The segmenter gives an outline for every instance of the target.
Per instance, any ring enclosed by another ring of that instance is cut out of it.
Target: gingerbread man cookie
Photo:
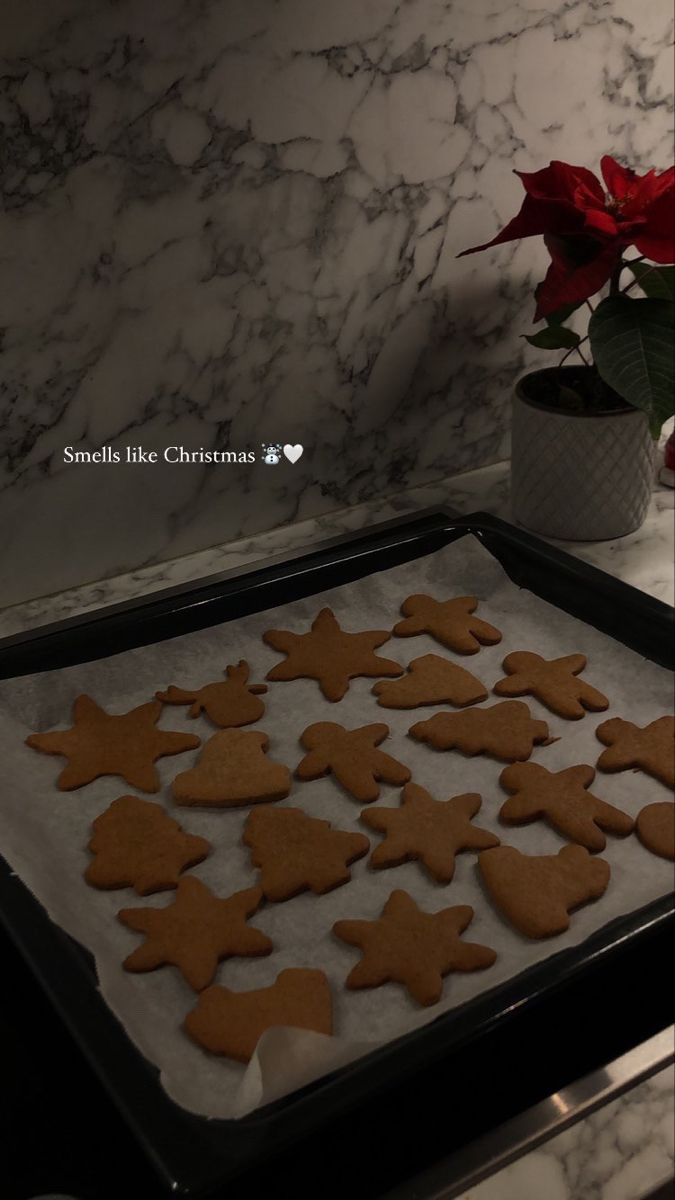
[[[675,862],[675,805],[671,802],[659,802],[647,805],[639,813],[636,824],[637,834],[642,844],[650,851],[656,855]]]
[[[208,684],[195,691],[190,691],[171,685],[166,692],[156,692],[156,698],[163,703],[174,705],[190,704],[189,717],[198,717],[204,710],[213,723],[223,728],[238,727],[258,721],[264,713],[265,704],[256,697],[268,691],[266,684],[248,684],[249,665],[242,659],[237,666],[228,665],[225,672],[226,680]]]
[[[146,941],[128,956],[123,965],[129,972],[147,972],[168,964],[176,966],[192,989],[199,991],[210,984],[220,961],[232,956],[255,957],[268,955],[274,947],[266,935],[247,924],[247,919],[257,911],[264,897],[260,888],[253,888],[241,891],[225,899],[218,898],[198,878],[187,876],[178,881],[175,900],[165,908],[131,908],[120,910],[118,919],[129,928],[146,934]]]
[[[295,968],[288,968],[279,974],[274,984],[269,987],[246,992],[235,992],[215,984],[201,992],[196,1007],[185,1019],[184,1026],[191,1038],[205,1050],[245,1063],[249,1061],[263,1033],[271,1027],[289,1027],[311,1030],[327,1035],[332,1035],[332,1002],[328,981],[323,971]]]
[[[72,790],[105,775],[119,775],[131,786],[147,792],[158,792],[161,779],[154,764],[159,757],[178,754],[198,746],[201,740],[193,735],[157,729],[156,724],[163,707],[157,700],[142,705],[125,714],[113,715],[107,713],[87,695],[81,695],[74,702],[74,724],[71,729],[30,735],[26,740],[27,745],[48,754],[61,755],[69,760],[56,782],[60,790]]]
[[[412,777],[408,768],[390,756],[376,748],[390,733],[386,724],[375,724],[351,730],[332,722],[318,722],[308,727],[301,736],[301,745],[310,752],[301,760],[296,770],[297,777],[302,780],[312,780],[332,772],[339,783],[358,800],[365,803],[376,800],[380,795],[379,780],[401,786]]]
[[[266,678],[272,681],[305,678],[317,680],[325,697],[334,702],[341,700],[348,690],[350,680],[357,677],[397,676],[403,674],[403,667],[393,661],[377,656],[374,651],[392,637],[389,631],[373,630],[353,634],[343,631],[331,610],[325,607],[320,611],[308,633],[298,634],[286,631],[272,630],[263,634],[263,641],[272,647],[287,654],[287,659],[268,672]]]
[[[621,718],[614,718],[601,723],[596,730],[596,736],[608,749],[602,752],[597,763],[598,769],[607,772],[616,772],[631,768],[641,769],[662,782],[671,789],[675,787],[675,717],[664,716],[653,721],[643,728]]]
[[[554,856],[529,856],[510,846],[501,846],[483,851],[479,856],[479,868],[488,892],[497,907],[515,928],[530,938],[550,937],[566,931],[570,925],[569,913],[580,906],[603,895],[610,880],[610,866],[605,860],[591,857],[586,847],[568,843]]]
[[[336,936],[350,945],[359,947],[363,952],[363,958],[351,971],[346,981],[347,989],[357,989],[377,987],[388,982],[401,982],[418,1003],[427,1006],[437,1003],[442,993],[444,976],[453,971],[473,971],[487,968],[496,961],[495,951],[482,945],[461,942],[460,936],[473,919],[474,912],[470,906],[454,906],[432,914],[422,911],[406,891],[398,890],[391,893],[380,918],[374,921],[362,920],[339,920],[332,928]]]
[[[395,625],[393,632],[396,636],[404,637],[427,633],[449,649],[461,654],[476,654],[482,645],[494,645],[502,640],[501,632],[486,622],[472,615],[479,604],[476,596],[460,597],[441,602],[427,595],[416,594],[408,597],[400,607],[406,619]]]
[[[532,719],[528,705],[520,701],[507,701],[485,708],[472,708],[456,713],[438,713],[428,720],[416,723],[408,732],[417,740],[426,742],[438,750],[456,749],[468,756],[484,753],[506,762],[521,761],[530,757],[535,744],[548,743],[549,731],[546,721]]]
[[[93,834],[88,848],[95,855],[85,872],[85,879],[92,886],[102,889],[134,888],[140,896],[175,887],[182,872],[204,860],[212,847],[206,839],[185,833],[179,824],[167,814],[161,805],[126,794],[115,800],[93,823]]]
[[[219,807],[230,807],[276,801],[289,795],[291,780],[290,771],[286,766],[270,761],[265,754],[270,741],[263,732],[228,729],[214,734],[205,744],[197,764],[194,768],[178,775],[173,783],[173,794],[177,804],[185,806],[199,805]]]
[[[424,788],[409,782],[403,790],[401,807],[395,809],[382,807],[364,810],[360,818],[371,828],[386,834],[385,840],[372,852],[369,865],[376,868],[394,867],[417,859],[439,883],[449,884],[454,874],[456,853],[465,850],[482,850],[499,844],[499,839],[491,833],[472,824],[472,819],[481,808],[481,797],[477,794],[463,794],[444,801],[436,801]]]
[[[408,673],[400,679],[377,682],[371,690],[381,706],[396,709],[406,709],[424,705],[449,703],[457,707],[463,707],[487,699],[488,693],[484,686],[477,678],[460,666],[436,654],[428,654],[413,660],[408,667]]]
[[[595,778],[595,770],[589,765],[575,765],[554,773],[539,764],[526,762],[512,765],[504,769],[500,776],[500,782],[506,791],[514,793],[500,809],[500,819],[507,824],[520,825],[544,818],[564,836],[594,852],[602,851],[607,845],[603,830],[619,836],[628,836],[636,825],[632,817],[592,794],[587,790]]]
[[[319,896],[351,880],[350,865],[369,852],[369,839],[362,834],[333,829],[328,821],[312,818],[299,808],[274,808],[266,806],[251,812],[247,820],[243,840],[252,851],[251,857],[252,865],[260,869],[260,884],[267,899],[278,902],[291,898],[308,889]]]
[[[552,660],[545,660],[540,655],[527,651],[509,653],[502,664],[507,676],[497,682],[493,690],[496,695],[511,696],[533,695],[559,716],[573,720],[582,719],[588,711],[594,712],[605,711],[609,706],[609,701],[604,695],[585,681],[577,678],[588,662],[584,654],[574,654]]]

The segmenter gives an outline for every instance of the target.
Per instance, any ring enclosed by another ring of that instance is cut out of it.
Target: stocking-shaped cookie
[[[623,719],[615,718],[604,722],[597,727],[596,736],[608,749],[602,752],[597,763],[598,769],[607,772],[616,772],[631,768],[641,769],[659,780],[671,788],[675,787],[675,717],[664,716],[653,721],[643,728]]]
[[[297,778],[304,780],[312,780],[332,772],[345,789],[361,802],[375,801],[380,793],[379,780],[401,786],[411,778],[409,769],[390,756],[376,748],[388,736],[389,728],[384,724],[375,724],[349,731],[338,724],[330,722],[319,722],[308,727],[301,736],[301,745],[310,752],[301,760],[296,770]]]
[[[278,800],[289,795],[291,781],[290,772],[286,766],[270,761],[265,754],[270,741],[263,732],[228,729],[214,734],[205,744],[197,764],[194,768],[177,776],[173,783],[174,798],[179,805],[200,805],[220,807],[238,806]]]
[[[248,684],[249,665],[242,659],[237,666],[231,665],[226,666],[226,680],[208,684],[195,691],[190,691],[171,685],[166,692],[156,692],[156,698],[166,704],[179,705],[190,704],[189,715],[197,718],[204,710],[213,722],[222,728],[237,727],[256,722],[264,714],[265,705],[256,697],[268,691],[266,684]]]
[[[473,596],[455,598],[445,601],[438,601],[426,594],[416,594],[409,597],[403,602],[401,609],[406,619],[394,626],[393,634],[404,637],[427,633],[453,651],[464,654],[478,653],[481,645],[492,645],[500,642],[502,638],[500,631],[479,618],[473,615],[478,605],[478,598]]]
[[[211,986],[200,993],[196,1007],[186,1018],[184,1026],[191,1038],[205,1049],[241,1062],[249,1061],[262,1034],[271,1027],[287,1027],[311,1030],[328,1035],[332,1035],[332,1004],[329,984],[325,974],[319,970],[289,968],[281,972],[272,986],[247,992],[235,992],[221,986]]]
[[[377,682],[371,690],[378,698],[378,705],[394,709],[406,709],[424,705],[449,703],[459,708],[488,698],[487,691],[478,679],[459,665],[434,654],[428,654],[412,661],[405,676],[395,680]]]
[[[426,742],[438,750],[456,749],[469,756],[484,753],[507,762],[526,760],[531,755],[534,745],[546,742],[550,737],[547,722],[531,718],[528,705],[521,701],[500,702],[488,708],[472,708],[456,713],[438,713],[428,720],[416,723],[408,732],[417,740]]]
[[[585,681],[576,677],[586,666],[587,660],[583,654],[574,654],[552,660],[545,660],[540,655],[526,651],[509,653],[502,664],[507,676],[497,682],[493,690],[496,695],[511,696],[533,695],[554,712],[563,717],[574,720],[583,718],[587,711],[595,712],[607,710],[610,701],[604,695]]]
[[[369,839],[362,834],[332,829],[328,821],[312,818],[299,808],[274,808],[266,806],[252,812],[247,819],[243,841],[252,849],[251,864],[260,869],[260,884],[267,899],[278,902],[288,899],[308,890],[320,895],[346,883],[351,879],[350,865],[369,852]]]
[[[525,762],[509,766],[500,774],[500,782],[506,791],[514,793],[501,808],[499,816],[507,824],[520,825],[544,818],[564,836],[594,852],[603,850],[607,844],[603,830],[625,837],[632,832],[635,822],[629,815],[595,796],[587,790],[595,777],[595,770],[589,765],[575,765],[554,773],[539,764]]]
[[[363,950],[363,958],[351,971],[346,982],[347,988],[354,989],[377,987],[388,982],[402,983],[416,1001],[426,1006],[436,1003],[442,997],[443,977],[452,971],[471,971],[488,968],[496,959],[496,953],[490,948],[478,944],[461,942],[460,936],[474,917],[473,909],[468,906],[454,906],[432,914],[422,911],[406,891],[398,890],[391,893],[378,920],[340,920],[332,927],[336,937]]]
[[[460,795],[445,801],[436,801],[424,788],[409,782],[403,790],[401,807],[397,808],[376,807],[364,811],[360,817],[369,827],[386,834],[385,840],[371,853],[370,866],[377,868],[395,867],[409,861],[418,860],[439,883],[449,884],[454,874],[456,853],[465,850],[482,850],[499,844],[499,839],[491,833],[472,824],[472,819],[481,807],[481,796],[473,793]]]
[[[272,630],[264,633],[263,640],[275,649],[287,654],[287,659],[269,671],[266,677],[269,681],[308,678],[317,680],[325,697],[334,702],[341,700],[347,692],[350,680],[356,677],[398,676],[403,673],[403,667],[391,660],[379,657],[374,651],[391,637],[389,631],[373,630],[353,634],[342,630],[331,610],[324,607],[313,622],[310,632],[298,634],[287,631]]]
[[[48,754],[61,755],[69,760],[56,782],[61,791],[78,788],[102,776],[119,775],[131,786],[147,792],[158,792],[161,780],[154,764],[159,757],[181,753],[200,745],[200,739],[192,735],[160,729],[155,726],[162,709],[160,701],[152,701],[121,715],[109,715],[88,695],[81,695],[74,702],[74,723],[71,729],[30,735],[26,740],[27,745]]]
[[[204,838],[185,833],[179,824],[169,816],[161,805],[127,794],[115,800],[93,823],[93,834],[88,847],[94,857],[85,872],[85,879],[90,885],[102,889],[133,887],[140,896],[175,887],[182,872],[204,860],[212,847]]]
[[[510,846],[501,846],[483,851],[479,856],[479,866],[483,880],[494,903],[516,929],[531,938],[543,938],[562,933],[570,927],[569,913],[581,905],[599,897],[606,891],[610,877],[610,866],[605,860],[592,857],[584,847],[569,843],[555,856],[529,856]]]

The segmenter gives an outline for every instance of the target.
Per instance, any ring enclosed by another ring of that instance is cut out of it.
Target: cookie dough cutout
[[[270,630],[263,634],[263,641],[273,648],[286,654],[287,658],[269,671],[265,679],[272,681],[286,681],[307,678],[317,680],[325,698],[336,703],[343,698],[349,687],[350,680],[357,677],[399,676],[405,669],[399,664],[375,654],[374,650],[390,639],[390,631],[372,630],[353,634],[342,630],[332,611],[327,607],[320,611],[308,633],[296,634],[288,631]]]
[[[408,597],[401,606],[405,619],[397,624],[393,630],[394,635],[401,637],[415,636],[422,633],[428,633],[447,648],[462,654],[476,654],[482,645],[494,645],[502,640],[501,632],[483,620],[473,615],[478,605],[478,598],[474,596],[460,597],[441,602],[425,594],[416,594]]]
[[[288,1027],[310,1030],[330,1036],[332,1032],[332,1001],[328,979],[322,971],[298,968],[289,968],[282,971],[270,987],[244,992],[235,992],[217,985],[209,987],[200,993],[195,1009],[186,1016],[184,1027],[189,1036],[205,1050],[245,1063],[250,1060],[263,1033],[271,1027]]]
[[[499,816],[505,824],[520,825],[544,819],[566,838],[585,847],[593,853],[604,850],[607,845],[603,830],[624,838],[636,827],[633,818],[621,810],[595,796],[587,790],[595,778],[595,770],[589,765],[575,765],[553,773],[537,763],[518,763],[505,768],[500,775],[500,782],[506,791],[513,793],[501,808]]]
[[[435,913],[427,913],[420,909],[410,895],[401,889],[392,892],[384,907],[381,917],[375,921],[361,920],[338,920],[332,930],[339,939],[362,950],[364,956],[347,977],[346,986],[352,990],[377,987],[389,982],[397,982],[404,985],[413,999],[423,1006],[435,1005],[441,997],[444,977],[452,971],[470,971],[481,970],[493,965],[497,957],[495,951],[482,945],[462,942],[459,937],[473,920],[474,912],[470,906],[454,906]]]
[[[570,912],[604,894],[610,880],[610,866],[605,860],[591,857],[587,848],[570,843],[553,856],[529,856],[510,846],[501,846],[482,852],[479,856],[479,868],[486,887],[496,907],[517,930],[532,939],[548,938],[565,932],[570,926]]]
[[[27,745],[44,753],[65,756],[69,761],[56,782],[60,790],[74,790],[104,775],[120,775],[128,785],[147,792],[158,792],[161,780],[154,764],[160,757],[178,754],[200,745],[200,739],[194,735],[167,731],[155,727],[163,706],[157,700],[144,704],[124,714],[116,715],[107,714],[90,696],[82,695],[75,700],[73,710],[74,723],[71,729],[30,735],[26,740]]]
[[[266,684],[248,684],[249,668],[247,661],[242,660],[236,665],[227,665],[225,672],[227,679],[205,685],[198,690],[190,691],[172,685],[164,692],[155,692],[156,698],[166,705],[190,705],[188,716],[196,718],[204,711],[212,722],[222,728],[240,727],[258,721],[264,714],[265,706],[258,696],[267,692]]]
[[[178,775],[171,786],[176,803],[182,806],[233,807],[275,801],[288,796],[291,784],[290,770],[285,766],[271,761],[265,756],[270,741],[263,732],[228,729],[214,734],[205,744],[197,764],[194,768]]]
[[[496,695],[505,696],[533,695],[557,715],[572,720],[583,719],[587,711],[596,712],[605,711],[609,706],[609,699],[585,681],[577,677],[587,664],[587,658],[582,654],[574,654],[552,660],[546,660],[536,653],[525,651],[517,651],[508,655],[502,664],[507,676],[496,683],[493,690]]]
[[[664,716],[653,721],[643,728],[621,718],[614,718],[604,722],[597,727],[596,736],[608,749],[602,752],[597,763],[598,770],[612,773],[631,768],[641,769],[671,788],[675,788],[675,717]]]
[[[84,872],[85,880],[93,887],[108,890],[131,887],[141,896],[175,887],[182,872],[204,860],[212,847],[207,840],[184,832],[179,824],[168,815],[161,805],[126,794],[115,800],[93,823],[93,834],[88,846],[94,857]]]
[[[123,963],[125,970],[136,973],[151,971],[165,965],[172,965],[178,968],[186,981],[196,992],[212,983],[219,963],[229,957],[256,957],[269,955],[273,948],[271,940],[259,930],[247,925],[247,919],[257,911],[264,897],[260,888],[247,889],[224,899],[216,897],[200,879],[187,876],[179,881],[174,902],[164,908],[127,908],[118,912],[118,919],[129,928],[146,935],[146,941],[132,952]]]
[[[488,693],[483,684],[472,674],[460,666],[438,655],[428,654],[413,660],[408,667],[408,673],[400,679],[389,681],[380,681],[373,686],[372,691],[380,706],[395,709],[408,709],[420,706],[449,703],[457,707],[463,707],[487,699]]]
[[[675,862],[675,804],[667,801],[649,804],[642,809],[638,816],[636,824],[637,835],[644,846],[654,854]]]
[[[371,828],[385,834],[385,840],[373,851],[369,864],[375,868],[395,867],[410,861],[419,861],[436,881],[443,884],[449,884],[454,876],[456,854],[465,850],[480,850],[499,845],[499,837],[472,824],[472,819],[481,808],[481,797],[477,794],[463,794],[444,801],[435,800],[425,789],[413,783],[408,783],[403,790],[401,807],[397,808],[380,807],[364,810],[360,818]]]
[[[437,750],[457,749],[466,756],[486,754],[505,762],[523,761],[529,758],[535,744],[549,744],[549,727],[545,721],[532,719],[528,705],[521,701],[504,701],[487,708],[472,708],[456,713],[440,713],[411,727],[409,733],[415,739],[427,743]]]
[[[346,790],[360,802],[368,803],[377,799],[380,793],[379,780],[400,786],[410,780],[411,772],[407,767],[377,748],[390,732],[387,724],[375,724],[351,730],[332,722],[318,722],[308,727],[301,735],[300,742],[309,752],[298,765],[295,775],[302,780],[314,780],[331,772]]]
[[[322,895],[350,881],[351,877],[350,865],[368,853],[370,846],[368,838],[362,834],[333,829],[328,821],[310,817],[299,808],[273,808],[265,806],[250,813],[245,826],[243,840],[251,850],[251,864],[260,869],[260,885],[267,900],[278,902],[286,900],[308,890],[317,895]]]

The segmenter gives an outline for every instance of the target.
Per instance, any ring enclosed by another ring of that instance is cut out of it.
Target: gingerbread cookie
[[[194,768],[178,775],[172,785],[174,798],[178,804],[184,806],[201,805],[219,807],[233,807],[279,800],[289,794],[291,782],[290,771],[286,766],[270,761],[265,754],[270,741],[263,732],[228,729],[214,734],[205,744],[197,764]]]
[[[130,929],[146,934],[146,941],[128,956],[123,965],[129,972],[147,972],[168,964],[176,966],[190,986],[197,992],[212,982],[219,962],[232,956],[255,957],[269,955],[274,945],[264,933],[246,923],[258,909],[264,897],[260,888],[250,888],[224,899],[216,897],[205,884],[195,877],[187,876],[179,880],[174,901],[165,908],[126,908],[117,913],[119,920]]]
[[[449,649],[462,654],[476,654],[482,645],[494,645],[502,640],[501,632],[486,622],[472,615],[478,605],[478,598],[473,596],[455,598],[445,601],[438,601],[427,595],[417,594],[408,597],[400,608],[406,619],[395,625],[393,632],[396,636],[404,637],[427,633]]]
[[[184,1028],[193,1040],[205,1050],[245,1063],[249,1061],[263,1032],[272,1027],[287,1027],[305,1029],[328,1035],[332,1035],[332,1002],[328,980],[321,970],[290,968],[281,972],[272,986],[247,992],[236,992],[214,985],[201,992],[195,1008],[185,1019]]]
[[[80,695],[73,704],[74,725],[70,729],[30,735],[26,740],[27,745],[48,754],[61,755],[69,760],[56,782],[61,791],[78,788],[104,775],[119,775],[131,786],[147,792],[158,792],[161,780],[154,764],[159,757],[177,754],[199,746],[201,740],[193,735],[159,729],[155,726],[163,706],[159,701],[152,701],[121,715],[109,715],[87,695]]]
[[[352,990],[376,987],[388,982],[398,982],[404,985],[412,997],[425,1007],[434,1004],[442,997],[443,977],[452,971],[473,971],[490,967],[497,958],[495,951],[482,945],[461,942],[460,935],[469,925],[475,913],[470,906],[455,906],[433,913],[422,912],[406,891],[398,890],[392,892],[384,907],[381,917],[375,921],[361,920],[339,920],[332,928],[336,936],[350,945],[360,947],[364,956],[347,977],[346,986]]]
[[[664,716],[653,721],[643,728],[621,718],[614,718],[601,723],[596,730],[596,737],[609,748],[602,752],[597,763],[598,769],[607,772],[616,772],[631,768],[638,768],[658,779],[672,789],[675,785],[675,717]]]
[[[636,826],[638,836],[643,845],[654,854],[675,862],[675,805],[671,802],[659,802],[646,805],[638,815]]]
[[[444,801],[436,801],[424,788],[409,782],[403,790],[401,807],[395,809],[382,807],[364,810],[360,818],[371,828],[386,834],[385,840],[372,852],[369,865],[376,868],[394,867],[417,859],[439,883],[447,884],[453,879],[455,865],[455,854],[463,850],[482,850],[499,844],[499,837],[470,823],[481,807],[481,797],[477,794],[463,794]]]
[[[357,677],[397,676],[402,674],[404,668],[399,664],[376,655],[374,650],[391,638],[389,631],[373,630],[354,634],[343,631],[331,610],[324,607],[314,621],[310,632],[303,634],[274,630],[264,632],[263,641],[272,647],[287,654],[288,658],[268,672],[266,678],[272,681],[305,678],[317,680],[325,697],[334,702],[341,700],[347,692],[350,680]]]
[[[412,726],[408,733],[415,739],[429,744],[438,750],[456,749],[468,756],[484,753],[506,762],[521,761],[529,758],[535,744],[549,743],[549,730],[546,721],[532,719],[527,704],[520,701],[500,702],[488,708],[472,708],[456,713],[439,713],[428,719]]]
[[[544,818],[564,836],[594,852],[603,850],[607,844],[603,830],[619,836],[626,836],[632,832],[635,822],[629,815],[595,796],[587,790],[595,778],[595,770],[589,765],[575,765],[554,773],[536,763],[518,763],[505,768],[500,775],[500,782],[506,791],[514,793],[500,809],[500,818],[505,824],[520,825]]]
[[[457,707],[462,707],[487,699],[488,692],[477,678],[460,666],[434,654],[428,654],[413,660],[408,667],[408,675],[392,681],[380,681],[373,686],[372,691],[378,698],[378,705],[395,709],[407,709],[419,706],[449,703]]]
[[[93,833],[88,848],[95,856],[84,873],[86,881],[92,886],[102,889],[134,888],[140,896],[175,887],[182,872],[204,860],[212,847],[206,839],[185,833],[179,824],[167,814],[161,805],[126,794],[115,800],[93,823]]]
[[[171,685],[166,692],[155,692],[156,698],[166,704],[179,705],[190,704],[189,716],[197,718],[204,710],[213,723],[223,728],[237,727],[256,722],[262,717],[266,705],[256,697],[268,691],[266,684],[248,684],[249,665],[242,659],[237,666],[228,665],[225,672],[227,680],[208,684],[195,691],[190,691]]]
[[[582,654],[574,654],[552,660],[545,660],[540,655],[527,651],[509,653],[502,664],[507,676],[497,682],[493,690],[496,695],[511,696],[533,695],[555,713],[564,718],[575,720],[583,718],[587,711],[597,712],[606,710],[609,706],[608,698],[585,681],[577,677],[587,664],[587,658]]]
[[[342,786],[360,801],[366,803],[376,800],[380,793],[379,780],[401,786],[411,778],[409,768],[376,748],[390,733],[386,724],[375,724],[351,730],[332,722],[318,722],[308,727],[301,736],[301,745],[310,752],[301,760],[296,770],[297,777],[302,780],[313,780],[331,772]]]
[[[554,856],[529,856],[510,846],[501,846],[483,851],[479,856],[479,867],[486,887],[494,903],[515,928],[530,938],[544,938],[559,934],[570,928],[569,912],[604,894],[610,880],[610,866],[605,860],[591,857],[586,847],[568,843]]]
[[[260,869],[260,884],[267,899],[278,902],[291,898],[308,889],[319,896],[351,880],[350,865],[368,853],[370,846],[368,838],[361,834],[332,829],[328,821],[312,818],[298,808],[272,808],[267,806],[251,812],[246,823],[243,840],[252,849],[251,864]]]

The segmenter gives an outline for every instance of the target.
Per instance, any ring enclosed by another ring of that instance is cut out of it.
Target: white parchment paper
[[[0,850],[50,916],[95,955],[101,993],[137,1047],[160,1071],[164,1089],[180,1106],[209,1117],[238,1117],[309,1082],[516,975],[530,965],[583,940],[606,923],[667,893],[672,885],[672,865],[648,853],[635,836],[622,840],[609,837],[605,853],[613,874],[604,898],[577,911],[566,935],[540,942],[529,941],[507,925],[482,891],[475,853],[460,853],[451,885],[436,885],[417,863],[375,873],[364,859],[353,865],[351,883],[321,898],[307,893],[283,904],[267,904],[250,922],[272,937],[276,950],[266,959],[231,959],[220,965],[215,982],[240,990],[269,986],[284,967],[323,968],[330,980],[334,1001],[334,1038],[303,1031],[273,1030],[264,1035],[248,1068],[204,1053],[183,1032],[180,1024],[197,999],[175,968],[167,967],[142,976],[126,973],[120,965],[140,939],[115,919],[120,907],[170,904],[171,892],[141,899],[129,888],[109,893],[91,889],[83,880],[92,821],[117,796],[132,791],[121,780],[107,777],[71,793],[59,793],[54,782],[65,760],[36,753],[23,744],[28,732],[69,726],[73,698],[86,691],[111,712],[126,712],[171,683],[191,689],[216,679],[227,664],[245,658],[251,666],[250,682],[260,682],[281,656],[263,644],[261,634],[272,627],[304,632],[322,605],[329,604],[347,631],[393,627],[405,596],[424,590],[440,598],[471,593],[481,598],[480,614],[503,631],[503,642],[469,657],[452,656],[429,637],[393,638],[378,652],[403,664],[429,652],[448,653],[491,688],[502,675],[501,663],[510,650],[529,649],[550,657],[582,651],[589,659],[584,676],[611,699],[610,710],[573,723],[559,718],[528,697],[533,716],[547,719],[556,744],[535,748],[532,759],[555,771],[575,763],[595,764],[602,747],[594,735],[597,724],[615,714],[644,724],[672,708],[672,674],[513,584],[493,557],[469,535],[432,555],[277,609],[73,668],[0,682],[0,750],[4,762],[0,798]],[[441,800],[465,791],[480,792],[484,803],[474,822],[528,853],[556,853],[565,840],[542,822],[519,828],[501,827],[496,814],[506,797],[497,780],[505,764],[483,757],[467,758],[456,752],[440,753],[406,736],[411,725],[445,706],[398,711],[379,707],[371,693],[374,680],[357,679],[340,705],[327,703],[313,680],[270,684],[260,728],[270,736],[270,757],[294,768],[303,754],[298,737],[310,722],[333,719],[351,728],[382,720],[392,732],[382,747],[409,766],[414,780]],[[496,948],[498,960],[488,971],[447,977],[441,1003],[421,1010],[396,983],[360,992],[346,992],[343,982],[360,954],[331,935],[337,918],[376,918],[394,888],[404,888],[429,912],[454,904],[472,904],[476,916],[464,937]],[[208,837],[214,851],[193,872],[222,896],[252,885],[257,877],[240,838],[249,809],[207,810],[177,808],[170,795],[171,779],[195,763],[199,750],[159,761],[162,791],[147,798],[162,802],[187,831]],[[294,784],[285,805],[301,807],[343,829],[360,830],[360,806],[331,779]],[[648,802],[669,799],[668,789],[640,772],[597,776],[591,791],[634,815]],[[205,741],[215,730],[206,717],[191,720],[183,707],[165,707],[160,726],[197,732]],[[401,791],[383,784],[379,805],[398,806]],[[375,847],[381,835],[365,830]]]

